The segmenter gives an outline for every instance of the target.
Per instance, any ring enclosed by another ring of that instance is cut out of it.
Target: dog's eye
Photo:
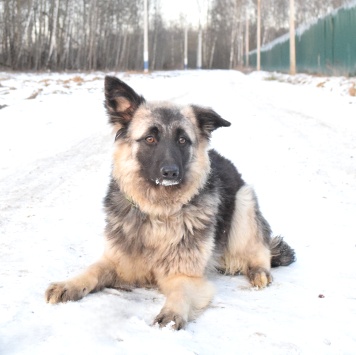
[[[179,144],[183,145],[188,141],[183,137],[179,137],[178,141],[179,143]]]
[[[157,142],[155,138],[156,137],[150,136],[146,137],[145,139],[148,144],[153,144]]]

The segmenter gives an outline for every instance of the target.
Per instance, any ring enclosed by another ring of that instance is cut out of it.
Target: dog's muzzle
[[[156,185],[166,186],[170,186],[177,185],[181,182],[180,174],[180,170],[177,164],[164,164],[160,169],[160,177],[155,180]]]

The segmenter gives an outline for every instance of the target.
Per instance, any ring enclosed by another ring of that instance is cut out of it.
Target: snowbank
[[[0,248],[0,354],[7,354],[168,354],[352,354],[356,347],[356,334],[353,327],[356,317],[356,250],[355,231],[356,193],[356,132],[355,97],[315,85],[292,85],[275,80],[264,80],[266,75],[259,73],[246,76],[234,71],[156,72],[150,75],[118,73],[121,77],[148,99],[170,99],[178,103],[194,103],[211,106],[232,124],[231,128],[219,129],[214,136],[211,144],[236,164],[246,180],[255,186],[262,210],[276,233],[281,233],[296,250],[298,261],[289,267],[273,269],[274,283],[264,291],[253,290],[243,276],[211,275],[217,292],[210,308],[184,330],[177,332],[150,326],[165,299],[157,290],[135,289],[131,292],[108,290],[91,295],[80,301],[52,306],[44,303],[44,292],[49,282],[61,280],[73,275],[98,258],[102,250],[102,233],[104,226],[102,203],[110,173],[112,137],[103,108],[103,73],[83,74],[18,74],[0,73],[0,106],[8,105],[0,110]]]

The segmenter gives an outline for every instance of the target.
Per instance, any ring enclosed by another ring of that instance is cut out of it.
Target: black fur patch
[[[119,79],[115,77],[109,76],[105,76],[105,106],[107,110],[109,117],[109,122],[112,124],[119,124],[127,126],[132,118],[134,113],[141,104],[145,102],[144,98],[140,96],[129,86]]]
[[[231,123],[225,120],[219,115],[214,111],[212,109],[200,107],[201,106],[192,105],[193,110],[197,118],[202,134],[208,138],[209,138],[212,132],[216,129],[220,127],[227,127],[231,125]]]
[[[217,226],[215,235],[216,237],[216,242],[219,247],[225,247],[227,243],[227,239],[231,226],[232,218],[235,208],[236,193],[245,183],[240,174],[232,163],[214,150],[209,150],[209,156],[211,163],[211,173],[208,181],[207,186],[214,186],[219,189],[220,200],[219,211],[217,218]]]

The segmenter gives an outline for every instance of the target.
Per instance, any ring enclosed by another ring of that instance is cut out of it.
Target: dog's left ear
[[[110,76],[105,76],[105,105],[107,112],[109,116],[109,122],[113,125],[118,125],[122,127],[126,127],[130,122],[135,112],[140,105],[145,102],[144,98],[136,93],[132,88],[118,78]]]
[[[208,138],[210,137],[211,133],[211,132],[220,127],[227,127],[231,125],[231,123],[225,120],[213,110],[209,108],[200,107],[198,106],[192,105],[192,108],[198,121],[199,126],[203,134]]]

